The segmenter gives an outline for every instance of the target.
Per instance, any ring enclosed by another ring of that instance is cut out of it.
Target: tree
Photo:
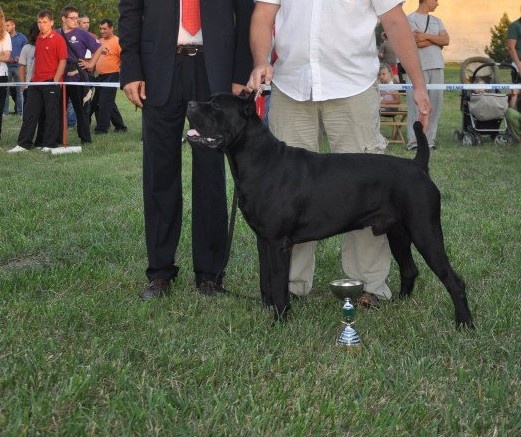
[[[505,46],[506,37],[508,28],[511,23],[506,13],[504,13],[499,22],[499,24],[490,29],[491,35],[491,40],[490,45],[485,47],[484,51],[490,58],[497,62],[506,62],[510,60],[508,52]]]
[[[88,15],[91,19],[91,24],[90,31],[97,33],[99,29],[97,25],[101,19],[108,18],[114,21],[116,27],[119,16],[118,7],[118,0],[33,0],[29,1],[13,0],[3,0],[1,6],[5,15],[6,19],[13,18],[17,23],[16,27],[17,31],[27,34],[31,24],[36,21],[36,17],[39,11],[43,9],[48,9],[54,14],[54,28],[60,27],[62,23],[60,15],[61,9],[66,5],[70,4],[76,6],[80,12]]]
[[[29,29],[31,24],[36,21],[36,16],[39,11],[43,9],[48,9],[55,13],[54,7],[56,2],[52,0],[47,1],[41,0],[36,0],[29,2],[31,3],[12,0],[4,0],[1,5],[6,19],[14,19],[16,22],[16,30],[27,35]]]

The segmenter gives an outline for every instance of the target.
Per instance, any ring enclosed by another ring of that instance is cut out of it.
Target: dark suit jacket
[[[174,72],[175,51],[179,27],[180,7],[179,0],[120,0],[119,5],[120,14],[118,31],[122,50],[120,83],[122,87],[129,82],[142,80],[146,81],[147,103],[156,106],[162,106],[168,98]],[[231,92],[231,83],[246,84],[252,69],[252,61],[249,43],[249,29],[254,0],[201,0],[201,16],[204,44],[204,55],[211,93],[222,92]]]

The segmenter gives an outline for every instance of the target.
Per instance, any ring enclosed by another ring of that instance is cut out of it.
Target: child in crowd
[[[397,91],[381,91],[381,111],[395,111],[399,108],[396,106],[400,104],[400,97]],[[381,84],[393,84],[393,73],[390,66],[384,62],[380,67],[378,75],[378,82]],[[387,107],[386,105],[392,105]]]
[[[486,91],[486,89],[482,88],[478,88],[480,89],[475,89],[471,92],[474,94],[484,94]],[[474,83],[479,84],[484,84],[488,83],[484,80],[485,79],[479,78],[475,80]]]

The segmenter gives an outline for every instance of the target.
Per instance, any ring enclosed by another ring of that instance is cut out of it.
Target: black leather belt
[[[184,54],[190,56],[194,56],[198,54],[199,53],[203,53],[203,46],[201,45],[178,45],[176,48],[176,53],[179,54]]]

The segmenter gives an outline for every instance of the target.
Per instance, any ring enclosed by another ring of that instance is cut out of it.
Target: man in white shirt
[[[379,19],[415,88],[414,95],[420,111],[419,120],[426,126],[430,109],[430,104],[415,45],[400,0],[370,0],[362,2],[348,2],[324,0],[257,0],[251,24],[250,37],[254,66],[248,85],[248,90],[257,90],[262,82],[272,83],[272,98],[269,121],[270,128],[277,137],[289,145],[301,147],[318,152],[323,128],[327,134],[331,151],[341,153],[382,153],[386,145],[380,134],[379,113],[380,95],[376,81],[379,65],[374,30]],[[391,292],[386,283],[390,267],[391,255],[386,235],[375,237],[370,228],[346,233],[342,253],[342,265],[348,277],[364,281],[364,292],[359,303],[369,307],[377,307],[380,299],[391,299]],[[311,291],[315,262],[314,255],[316,242],[294,245],[291,262],[289,291],[302,297]],[[279,57],[273,67],[267,62],[272,46],[272,31],[275,25],[275,49]]]

